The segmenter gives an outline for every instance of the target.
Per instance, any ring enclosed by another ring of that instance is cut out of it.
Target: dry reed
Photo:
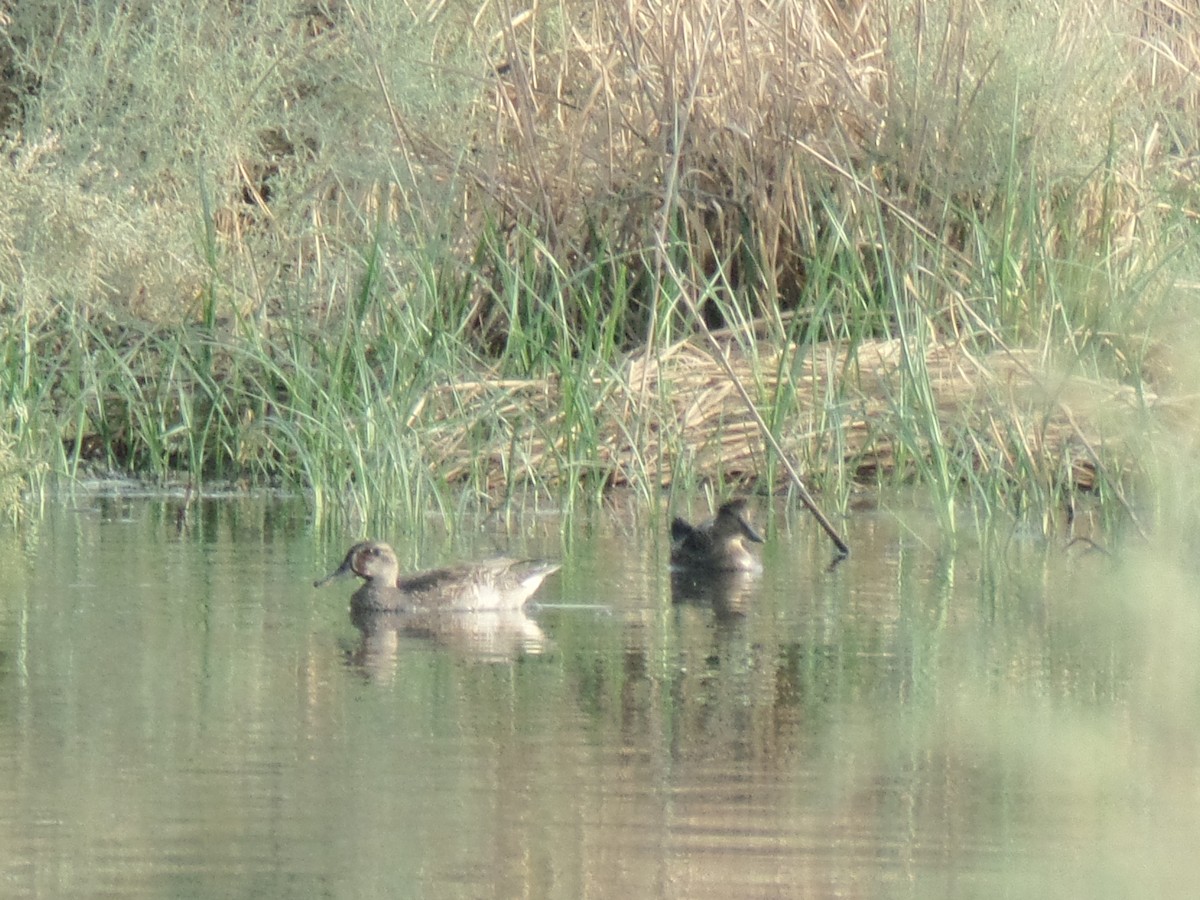
[[[976,467],[1005,469],[1015,476],[1033,460],[1049,483],[1059,479],[1081,488],[1093,487],[1101,446],[1106,459],[1132,463],[1129,440],[1159,405],[1157,398],[1108,380],[1079,377],[1048,370],[1031,351],[1000,350],[980,358],[960,342],[906,348],[899,339],[880,339],[849,347],[825,342],[808,351],[759,343],[754,361],[730,342],[727,359],[738,377],[769,405],[785,393],[791,409],[778,435],[782,448],[812,476],[845,471],[863,481],[894,474],[896,445],[907,411],[900,405],[903,353],[920,353],[928,376],[943,434],[961,436],[959,448]],[[659,353],[634,353],[610,382],[599,384],[593,414],[597,436],[590,474],[614,486],[647,481],[667,486],[682,463],[697,478],[761,482],[768,472],[764,440],[722,368],[696,340],[684,340]],[[512,479],[546,480],[570,435],[556,379],[485,379],[443,385],[431,391],[411,423],[432,433],[430,464],[452,481],[478,472],[484,458],[492,488]],[[493,438],[481,448],[470,433],[481,422],[495,423]],[[641,444],[630,441],[631,421],[648,422]],[[772,488],[785,486],[782,472]]]

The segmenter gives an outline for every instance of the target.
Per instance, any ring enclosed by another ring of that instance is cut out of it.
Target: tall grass
[[[654,504],[663,489],[781,487],[792,463],[840,510],[850,502],[850,482],[918,480],[932,489],[947,533],[960,527],[960,503],[1052,527],[1082,461],[1097,492],[1130,510],[1148,428],[1078,394],[1078,384],[1133,386],[1151,417],[1155,392],[1145,388],[1175,278],[1194,233],[1192,195],[1178,187],[1196,141],[1196,98],[1187,13],[1128,2],[1041,9],[890,3],[854,14],[835,5],[566,2],[511,19],[495,5],[447,4],[417,19],[400,8],[262,3],[229,15],[138,5],[108,9],[32,2],[12,11],[12,66],[29,85],[5,138],[10,175],[0,201],[0,282],[8,285],[1,389],[15,412],[2,424],[18,469],[37,460],[69,478],[99,464],[154,479],[245,480],[307,490],[318,513],[368,522],[462,502],[497,504],[528,494],[572,504],[624,484]],[[951,342],[979,381],[973,403],[948,403],[937,348]],[[719,340],[708,369],[679,343],[707,329]],[[725,383],[737,377],[763,423],[749,427]],[[900,368],[874,370],[870,355],[889,340],[903,348]],[[717,365],[723,352],[737,358],[736,374]]]

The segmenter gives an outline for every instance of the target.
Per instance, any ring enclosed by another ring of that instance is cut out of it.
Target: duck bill
[[[324,577],[314,581],[314,587],[319,588],[331,581],[339,577],[352,571],[353,553],[349,553],[338,568]]]
[[[749,540],[756,543],[764,543],[763,537],[743,518],[739,516],[739,524],[743,535]]]

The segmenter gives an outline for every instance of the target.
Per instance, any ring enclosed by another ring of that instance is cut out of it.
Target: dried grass
[[[781,3],[716,0],[632,0],[626,3],[572,2],[540,7],[500,30],[506,61],[489,97],[481,99],[492,118],[463,208],[470,233],[484,219],[534,231],[557,260],[587,262],[609,252],[655,270],[650,237],[668,232],[690,248],[690,280],[701,283],[719,271],[731,289],[751,292],[763,314],[804,304],[813,260],[840,241],[870,269],[872,249],[885,240],[894,258],[918,255],[926,241],[959,252],[938,259],[947,293],[979,276],[972,227],[1011,201],[1015,178],[1038,186],[1047,249],[1069,253],[1081,243],[1103,245],[1123,261],[1154,256],[1156,184],[1191,162],[1164,142],[1160,110],[1197,108],[1195,14],[1172,4],[1079,0],[1048,9],[1034,5]],[[561,24],[551,41],[544,31],[550,18]]]
[[[553,254],[588,254],[600,239],[608,252],[639,254],[668,211],[677,212],[702,269],[720,262],[736,282],[758,287],[799,286],[804,254],[821,225],[813,220],[815,199],[837,182],[831,173],[814,185],[814,166],[797,164],[809,140],[841,160],[849,146],[860,161],[877,141],[883,97],[882,34],[864,10],[853,14],[841,5],[677,0],[663,3],[566,3],[554,9],[569,25],[553,49],[535,40],[536,20],[505,30],[507,62],[491,97],[495,126],[486,139],[487,152],[473,172],[485,204],[465,203],[467,211],[499,205],[513,221],[535,222]]]
[[[1100,447],[1106,459],[1132,463],[1130,438],[1144,428],[1146,412],[1154,413],[1158,399],[1117,383],[1060,373],[1046,367],[1034,351],[1002,350],[979,358],[958,342],[907,348],[898,339],[867,341],[854,348],[822,343],[809,353],[758,343],[753,360],[730,343],[727,358],[737,376],[768,406],[784,394],[791,409],[778,436],[785,453],[802,462],[809,478],[847,470],[862,481],[893,474],[907,411],[901,404],[905,352],[919,353],[930,382],[941,430],[974,467],[1026,475],[1032,463],[1047,483],[1066,482],[1085,489],[1094,485]],[[613,485],[648,482],[669,485],[678,470],[703,479],[761,482],[769,473],[764,440],[721,365],[696,341],[687,339],[656,355],[635,353],[613,379],[598,385],[598,399],[591,411],[598,436],[590,473]],[[481,463],[493,488],[513,479],[547,481],[570,438],[571,416],[564,410],[557,380],[476,380],[446,385],[430,393],[412,423],[433,433],[431,465],[451,480],[478,474]],[[471,433],[482,422],[491,422],[492,438],[481,447]],[[631,422],[648,423],[640,446],[631,441]],[[772,488],[787,486],[781,472]]]

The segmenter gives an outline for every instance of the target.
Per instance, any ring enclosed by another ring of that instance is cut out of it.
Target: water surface
[[[504,552],[563,558],[529,614],[360,631],[348,616],[348,580],[316,592],[311,580],[334,567],[357,534],[317,537],[300,502],[274,499],[206,501],[179,532],[172,499],[93,497],[65,503],[22,531],[0,533],[0,896],[169,897],[977,897],[1185,895],[1194,883],[1193,849],[1200,834],[1200,613],[1189,567],[1131,556],[1121,560],[1014,539],[999,550],[945,549],[916,513],[886,507],[843,523],[854,556],[831,571],[829,545],[809,518],[759,506],[754,516],[767,536],[762,577],[720,586],[673,583],[666,564],[666,516],[622,505],[565,521],[546,513],[464,522],[450,532],[437,520],[387,535],[408,567]]]

